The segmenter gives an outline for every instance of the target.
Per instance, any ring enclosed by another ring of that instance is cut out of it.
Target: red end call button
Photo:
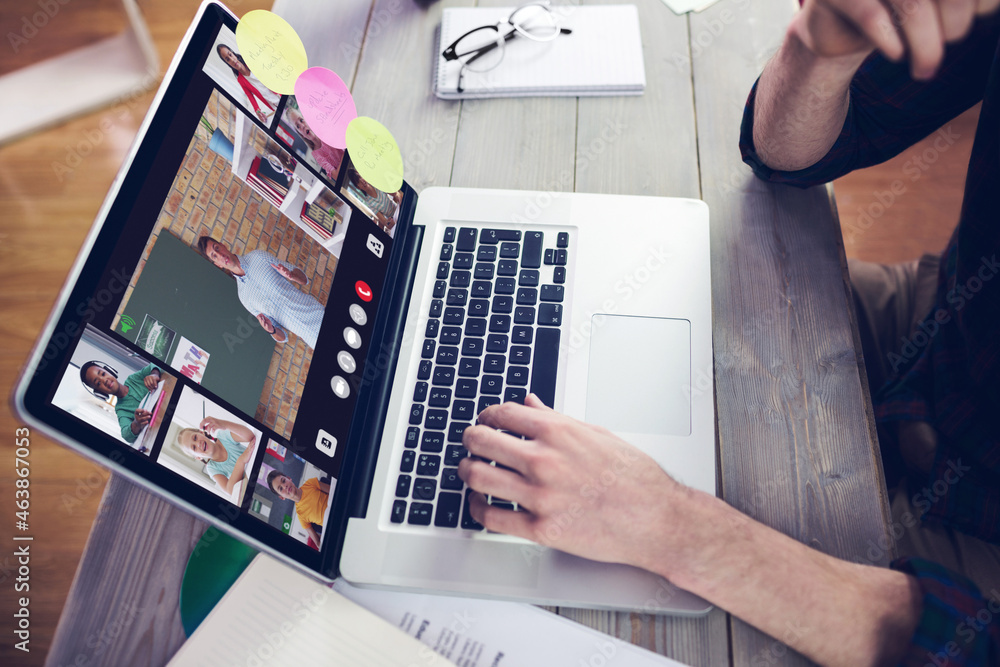
[[[359,298],[365,302],[369,302],[372,300],[373,294],[369,285],[365,282],[360,280],[356,282],[355,288]]]

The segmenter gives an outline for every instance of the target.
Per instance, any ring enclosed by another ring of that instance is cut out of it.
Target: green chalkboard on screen
[[[131,317],[136,323],[153,320],[163,327],[176,333],[162,362],[180,369],[180,364],[170,364],[183,338],[209,354],[201,385],[251,416],[255,414],[276,344],[238,300],[235,280],[213,265],[195,249],[164,230],[158,236],[122,315]],[[138,336],[140,326],[129,333]]]

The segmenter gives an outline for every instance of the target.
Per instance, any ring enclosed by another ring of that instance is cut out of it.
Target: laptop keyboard
[[[456,472],[459,461],[469,454],[461,443],[463,432],[487,406],[507,401],[523,402],[529,390],[548,405],[553,405],[569,245],[569,232],[531,231],[447,227],[443,237],[414,390],[390,520],[397,524],[443,527],[477,531],[484,529],[468,513],[469,492]],[[487,498],[492,504],[518,510],[514,504],[499,498]]]

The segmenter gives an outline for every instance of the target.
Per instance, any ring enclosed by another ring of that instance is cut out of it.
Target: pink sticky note
[[[313,67],[304,71],[295,82],[295,94],[297,103],[305,121],[322,142],[334,147],[342,149],[346,148],[346,130],[348,125],[357,115],[356,107],[349,90],[341,78],[331,70],[320,67]]]

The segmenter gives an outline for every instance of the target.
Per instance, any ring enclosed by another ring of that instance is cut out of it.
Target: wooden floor
[[[0,351],[0,391],[8,394],[143,116],[152,96],[147,92],[130,103],[85,116],[0,148],[0,325],[5,341]],[[974,109],[949,125],[954,142],[942,150],[932,138],[886,164],[840,179],[835,186],[849,256],[892,263],[943,249],[959,212],[966,165],[978,111]],[[41,437],[31,437],[31,529],[24,534],[32,535],[30,573],[31,652],[27,655],[13,649],[9,625],[1,626],[0,664],[35,665],[43,661],[108,476],[103,469]],[[29,61],[27,56],[52,55],[48,48],[66,49],[118,24],[107,0],[76,0],[39,30],[44,39],[32,39],[14,59],[5,54],[0,72]],[[198,4],[197,0],[148,0],[140,1],[165,67]],[[0,485],[5,506],[13,496],[13,431],[20,425],[6,403],[0,413],[4,441]],[[9,624],[15,606],[14,580],[17,568],[8,548],[0,556],[0,616]],[[0,10],[0,34],[21,30],[38,9],[38,2],[5,2]],[[269,0],[244,0],[231,3],[239,13],[270,5]],[[75,166],[70,174],[58,179],[53,165],[71,160]],[[15,534],[13,512],[5,512],[1,525],[7,536]],[[98,131],[102,118],[114,118],[110,132]],[[100,637],[86,638],[95,647]]]

